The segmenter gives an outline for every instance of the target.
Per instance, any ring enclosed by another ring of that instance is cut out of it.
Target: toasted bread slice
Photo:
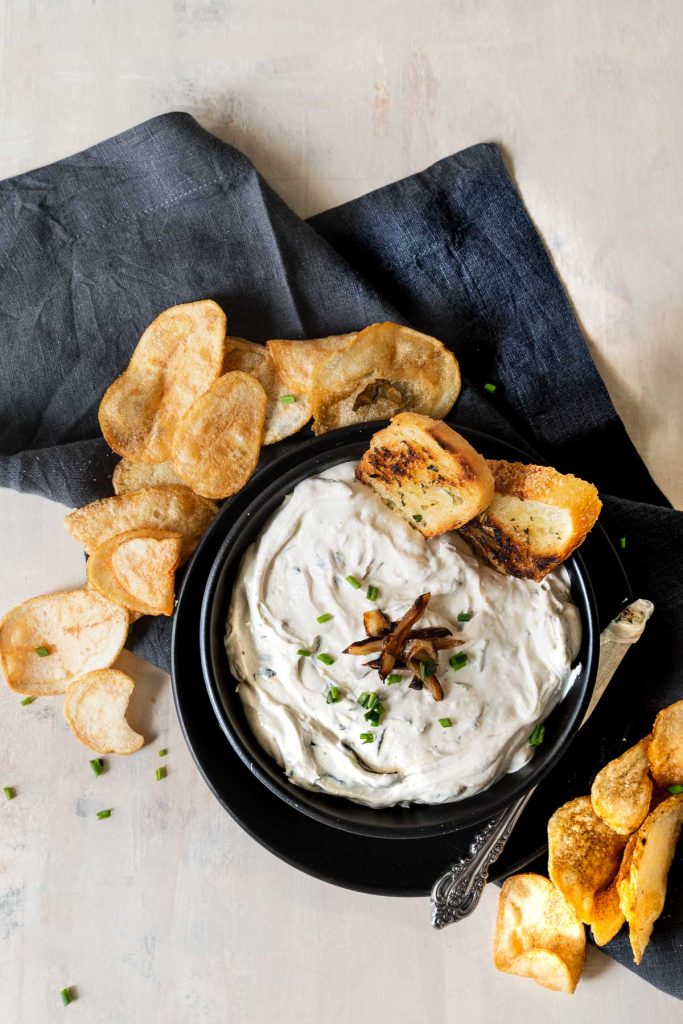
[[[462,528],[462,533],[481,556],[503,574],[539,581],[560,564],[581,544],[597,519],[602,506],[595,486],[569,474],[564,475],[551,468],[501,460],[487,460],[495,481],[495,493],[488,508]]]
[[[484,458],[476,452],[464,438],[443,422],[415,413],[401,413],[393,418],[389,427],[376,433],[356,470],[357,478],[372,488],[385,503],[425,536],[432,537],[460,527],[486,508],[493,495],[493,478]]]

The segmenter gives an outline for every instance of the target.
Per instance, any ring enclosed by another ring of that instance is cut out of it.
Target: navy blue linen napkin
[[[76,506],[111,493],[110,477],[116,459],[99,435],[96,410],[105,388],[125,367],[143,328],[166,306],[213,296],[226,309],[230,333],[261,342],[270,337],[311,337],[348,331],[378,320],[399,319],[440,338],[459,356],[465,382],[457,408],[458,421],[510,440],[557,466],[597,483],[605,504],[602,522],[613,537],[628,536],[627,567],[637,595],[654,600],[657,613],[606,696],[599,729],[587,727],[577,743],[591,743],[606,761],[649,730],[657,709],[683,696],[683,516],[670,508],[631,443],[595,367],[561,284],[494,145],[476,145],[408,178],[303,223],[273,193],[242,154],[204,131],[188,114],[169,114],[152,120],[61,162],[0,182],[0,484]],[[683,998],[683,858],[679,852],[672,870],[670,895],[638,973],[662,989]],[[143,618],[132,631],[131,649],[166,669],[169,663],[170,623]],[[605,950],[632,969],[627,937],[622,933]],[[493,398],[481,391],[484,381],[498,384]]]

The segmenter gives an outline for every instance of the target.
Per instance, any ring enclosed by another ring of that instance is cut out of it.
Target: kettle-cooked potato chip
[[[599,946],[605,945],[617,934],[624,922],[625,918],[620,906],[620,899],[617,884],[617,875],[607,888],[597,893],[594,899],[591,915],[590,925],[595,943]]]
[[[636,831],[629,839],[623,853],[622,860],[615,882],[619,897],[620,909],[626,920],[631,916],[633,903],[633,893],[631,887],[630,872],[631,862],[638,834]]]
[[[273,339],[267,342],[267,348],[273,359],[279,378],[287,388],[296,393],[307,395],[311,389],[315,371],[331,354],[347,347],[357,336],[357,332],[302,341]]]
[[[659,786],[665,788],[677,784],[683,784],[683,699],[661,710],[655,720],[650,748],[648,753],[652,775]]]
[[[181,558],[182,538],[180,534],[171,531],[149,529],[128,531],[110,538],[93,552],[87,563],[87,577],[90,584],[106,597],[129,610],[150,615],[172,615],[174,606],[174,577]]]
[[[200,537],[217,512],[216,504],[196,494],[187,486],[166,485],[142,488],[136,491],[98,500],[71,512],[64,518],[64,525],[68,533],[82,545],[89,554],[110,538],[126,531],[140,529],[162,529],[180,533],[183,538],[182,562],[188,558],[196,546]]]
[[[123,494],[139,490],[144,487],[166,485],[179,485],[186,486],[175,472],[171,461],[153,464],[123,458],[115,467],[112,477],[112,484],[116,495]]]
[[[300,388],[293,389],[284,385],[279,377],[273,360],[266,347],[240,339],[228,338],[226,342],[226,349],[223,366],[223,373],[239,370],[252,375],[261,383],[265,391],[267,400],[263,444],[268,445],[276,442],[297,432],[307,423],[311,415],[307,399],[302,393]]]
[[[548,824],[548,871],[551,879],[573,909],[579,920],[590,923],[593,912],[593,904],[597,893],[608,887],[618,870],[627,838],[615,832],[596,815],[592,807],[590,797],[586,796],[572,800],[560,807],[550,818]]]
[[[128,617],[125,610],[93,590],[80,589],[35,597],[12,609],[0,622],[0,664],[9,687],[17,692],[34,696],[46,696],[64,693],[71,680],[91,670],[106,668],[115,661],[123,647],[128,633]]]
[[[562,895],[547,878],[533,873],[525,873],[507,878],[501,890],[494,939],[494,963],[498,970],[531,978],[548,988],[570,993],[574,991],[582,970],[585,956],[585,930]]]
[[[221,375],[227,320],[221,308],[210,299],[173,306],[162,312],[144,331],[124,373],[111,384],[102,399],[99,410],[99,420],[103,435],[113,450],[126,457],[152,463],[166,462],[171,456],[171,444],[177,423],[187,409]]]
[[[99,754],[112,753],[124,755],[133,753],[144,745],[144,737],[133,730],[124,716],[135,684],[132,678],[120,670],[109,669],[90,672],[71,683],[67,689],[64,707],[64,715],[73,733],[80,742]]]
[[[460,391],[460,371],[454,355],[438,340],[398,324],[385,323],[368,326],[345,348],[326,359],[314,372],[309,398],[314,419],[313,432],[321,434],[346,425],[386,419],[406,410],[427,415],[435,419],[443,418],[452,407]]]
[[[251,374],[235,371],[224,375],[194,403],[179,423],[174,440],[173,461],[176,471],[197,493],[212,498],[224,498],[237,492],[246,484],[257,466],[262,441],[266,408],[266,395],[263,386]]]
[[[649,776],[648,749],[650,745],[650,738],[646,737],[603,767],[594,780],[591,792],[591,801],[595,813],[615,831],[628,836],[637,829],[645,818],[649,810],[653,787]]]

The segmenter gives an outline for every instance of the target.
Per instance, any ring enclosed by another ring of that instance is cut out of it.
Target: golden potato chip
[[[597,893],[594,899],[591,914],[590,925],[594,940],[598,946],[602,946],[609,942],[619,931],[625,920],[620,904],[620,900],[616,876],[607,888]]]
[[[267,400],[263,444],[269,445],[295,433],[307,423],[311,415],[307,399],[302,394],[300,389],[293,390],[282,383],[276,371],[275,365],[267,349],[263,346],[239,339],[227,338],[223,367],[224,373],[238,370],[252,375],[261,383],[265,391]]]
[[[124,458],[115,467],[112,477],[112,484],[116,495],[128,493],[146,487],[164,485],[179,485],[186,486],[175,472],[171,461],[154,464],[131,460]]]
[[[95,501],[68,514],[63,521],[67,532],[85,548],[86,553],[90,554],[108,539],[120,533],[138,529],[162,529],[180,533],[183,538],[182,562],[188,558],[196,546],[200,537],[218,511],[214,503],[194,493],[186,486],[166,485],[142,488],[136,491]]]
[[[93,552],[87,563],[87,577],[90,584],[106,597],[130,611],[153,615],[172,615],[174,606],[174,577],[181,558],[182,538],[178,532],[148,529],[128,531],[111,538]]]
[[[35,597],[9,611],[0,623],[0,664],[9,687],[17,692],[34,696],[45,696],[63,693],[72,679],[92,670],[106,668],[115,661],[123,647],[128,633],[128,616],[124,609],[92,590],[81,589]]]
[[[144,737],[133,730],[126,720],[125,713],[135,684],[130,676],[120,670],[108,669],[87,673],[70,684],[66,692],[64,714],[71,730],[79,741],[97,753],[132,754],[144,745]]]
[[[629,835],[637,829],[645,818],[649,810],[653,787],[649,775],[648,750],[651,738],[646,737],[602,768],[595,778],[591,791],[591,800],[594,812],[615,831],[622,834]]]
[[[351,424],[387,419],[404,410],[425,414],[439,420],[448,413],[460,391],[460,375],[457,361],[439,340],[397,324],[386,323],[372,325],[359,333],[347,347],[326,359],[315,371],[309,399],[314,419],[313,429],[317,435]]]
[[[573,993],[581,973],[585,956],[585,930],[562,895],[548,879],[537,874],[527,873],[509,877],[501,888],[494,940],[494,963],[498,970],[533,978],[545,987]]]
[[[650,938],[654,924],[664,908],[668,874],[683,824],[683,794],[677,794],[663,801],[647,818],[636,835],[631,857],[628,881],[628,895],[624,903],[625,915],[629,925],[629,935],[635,963],[640,963]]]
[[[174,439],[173,460],[176,471],[198,494],[213,498],[223,498],[238,492],[250,478],[257,465],[262,441],[266,407],[266,396],[264,388],[253,376],[239,371],[226,373],[203,395],[199,398],[181,420]]]
[[[683,784],[683,699],[660,711],[655,720],[649,754],[650,768],[656,783],[663,788],[678,784]]]
[[[597,893],[606,888],[617,873],[627,838],[615,832],[598,817],[593,810],[589,796],[575,799],[561,806],[550,818],[548,824],[548,869],[550,877],[572,908],[579,919],[589,924],[593,913],[593,903]]]
[[[206,391],[222,372],[226,326],[225,314],[217,304],[209,299],[172,307],[162,312],[144,331],[125,371],[110,385],[100,404],[99,421],[103,435],[113,450],[126,457],[152,463],[160,463],[170,459],[172,438],[179,419],[199,395]]]
[[[624,850],[620,867],[615,881],[617,890],[619,897],[620,909],[626,920],[632,913],[632,893],[630,881],[630,869],[633,853],[638,834],[637,832],[630,837]]]
[[[279,378],[290,391],[307,395],[311,389],[315,371],[331,354],[347,347],[357,336],[357,332],[302,341],[273,339],[267,342],[267,348],[273,359]]]

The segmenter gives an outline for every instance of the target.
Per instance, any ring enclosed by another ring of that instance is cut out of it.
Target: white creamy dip
[[[228,615],[226,649],[248,720],[257,740],[283,768],[292,783],[379,808],[409,802],[438,803],[462,799],[489,786],[504,773],[518,770],[533,755],[527,738],[563,696],[579,670],[571,668],[580,643],[580,617],[570,598],[568,573],[560,568],[539,584],[504,576],[482,564],[458,535],[452,533],[428,540],[382,504],[372,491],[354,478],[355,463],[346,463],[300,483],[273,516],[243,559]],[[418,626],[447,626],[466,643],[461,647],[440,652],[438,673],[446,698],[437,703],[428,691],[409,689],[410,674],[404,669],[401,683],[388,685],[362,663],[372,658],[341,654],[350,643],[365,636],[361,615],[375,606],[397,620],[424,591],[432,598]],[[377,691],[385,709],[378,727],[370,726],[357,699],[362,691]],[[467,665],[455,672],[449,665],[449,655],[467,653]],[[368,584],[380,588],[376,605],[366,599]],[[341,701],[326,703],[331,686],[339,687]],[[329,666],[316,658],[320,652],[337,659]],[[357,590],[345,580],[350,574],[363,583]],[[326,612],[334,617],[321,625],[315,620]],[[471,620],[458,624],[459,613],[471,613]],[[374,741],[364,744],[361,733],[371,733]],[[298,656],[299,649],[312,650],[312,657]],[[452,727],[443,728],[438,719],[451,719]]]

